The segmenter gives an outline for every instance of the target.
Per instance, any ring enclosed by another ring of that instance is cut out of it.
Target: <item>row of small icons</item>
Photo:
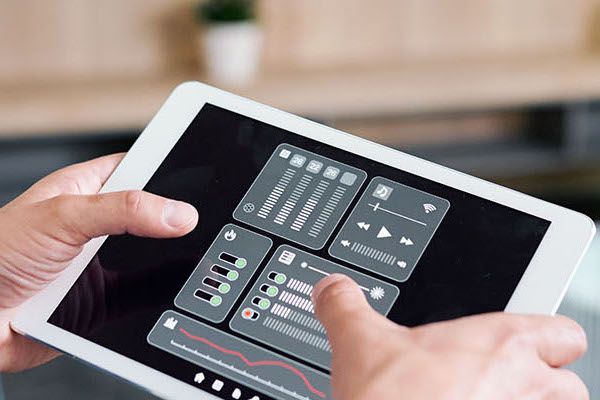
[[[393,236],[389,230],[386,226],[381,226],[376,236],[377,239],[389,238]],[[409,238],[402,236],[399,243],[407,246],[411,246],[415,243]],[[371,224],[362,221],[357,223],[357,225],[361,230],[369,231]],[[341,243],[346,247],[350,244]]]
[[[372,192],[372,196],[381,200],[387,200],[390,196],[393,191],[393,188],[382,184],[378,184],[373,193]],[[425,213],[428,214],[436,211],[438,209],[434,205],[429,203],[424,203],[423,208]]]
[[[377,198],[381,200],[386,200],[390,198],[390,196],[394,190],[394,188],[379,183],[373,192],[373,197]],[[423,210],[425,210],[425,214],[431,213],[437,210],[437,207],[430,203],[424,203],[423,206]]]
[[[212,389],[218,392],[222,390],[224,386],[224,382],[218,379],[215,379],[211,386]],[[206,378],[204,372],[197,372],[194,377],[194,382],[198,384],[203,383]],[[235,388],[231,393],[231,397],[236,400],[241,398],[242,394],[241,390],[239,388]],[[260,400],[260,397],[255,395],[255,396],[247,399],[249,400]]]
[[[163,328],[164,327],[170,330],[174,330],[178,324],[178,320],[172,317],[168,317],[163,324]],[[224,384],[222,380],[215,379],[212,385],[212,389],[219,392],[223,388]],[[205,375],[201,371],[194,376],[194,382],[200,384],[205,380]],[[232,399],[240,399],[242,394],[240,389],[235,388],[231,395]],[[260,400],[259,396],[254,396],[248,400]]]
[[[290,159],[289,163],[293,166],[299,168],[303,167],[308,159],[304,156],[299,154],[292,155],[291,151],[287,149],[282,149],[279,154],[279,157],[286,159]],[[306,171],[317,175],[323,169],[324,165],[322,162],[315,160],[310,160],[306,166]],[[357,178],[357,175],[349,172],[343,172],[339,182],[347,186],[352,186],[355,182]],[[340,173],[340,169],[332,166],[327,166],[323,173],[323,177],[334,181]]]

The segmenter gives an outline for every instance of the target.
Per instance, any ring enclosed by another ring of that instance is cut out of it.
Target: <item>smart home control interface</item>
[[[332,273],[346,274],[356,281],[374,310],[396,322],[410,326],[471,314],[503,309],[547,230],[549,222],[527,214],[292,133],[206,103],[144,190],[191,203],[199,210],[199,226],[183,238],[162,240],[124,236],[109,237],[49,320],[53,324],[225,399],[331,400],[331,349],[325,330],[316,318],[310,296],[316,282]]]

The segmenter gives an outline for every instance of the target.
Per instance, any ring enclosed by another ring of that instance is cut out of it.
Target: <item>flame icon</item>
[[[230,241],[231,241],[235,240],[237,236],[236,232],[232,229],[226,232],[225,232],[224,236],[225,240]]]

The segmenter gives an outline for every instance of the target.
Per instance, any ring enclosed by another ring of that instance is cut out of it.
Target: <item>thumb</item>
[[[379,319],[380,315],[372,309],[358,285],[347,276],[339,274],[333,274],[318,282],[313,289],[312,298],[317,317],[325,328],[327,332],[329,340],[334,352],[341,348],[351,349],[357,342],[361,341],[361,333],[367,331],[363,328],[368,327]]]
[[[55,238],[59,232],[59,238],[73,245],[83,245],[92,238],[109,234],[114,235],[128,233],[138,236],[161,238],[179,237],[189,232],[196,226],[198,219],[198,213],[194,207],[186,203],[169,199],[141,191],[124,191],[93,195],[65,195],[55,197],[37,204],[42,210],[43,226],[53,229],[52,233]]]

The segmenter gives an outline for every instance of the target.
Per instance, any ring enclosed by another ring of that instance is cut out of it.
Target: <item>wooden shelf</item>
[[[352,69],[333,71],[267,74],[248,87],[225,89],[287,111],[322,120],[335,120],[511,107],[545,103],[568,102],[600,98],[600,57],[564,55],[505,61],[493,60],[405,65],[378,69]],[[153,81],[131,82],[83,82],[12,87],[0,87],[0,137],[48,134],[60,134],[139,129],[147,123],[178,82],[196,78],[190,75]]]

